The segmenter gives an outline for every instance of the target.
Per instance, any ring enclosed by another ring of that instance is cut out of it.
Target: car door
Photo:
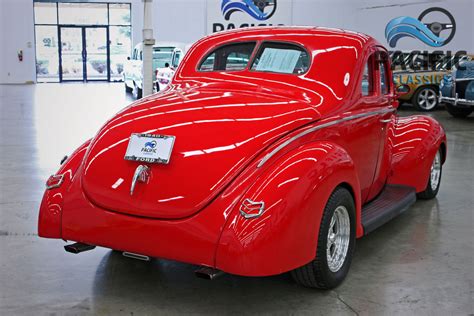
[[[354,103],[346,115],[351,118],[356,117],[347,121],[344,125],[344,135],[341,135],[345,142],[345,147],[352,158],[356,167],[358,174],[361,191],[361,195],[362,203],[369,201],[372,197],[371,193],[375,175],[379,161],[380,149],[382,137],[381,123],[384,98],[380,94],[380,84],[378,81],[377,58],[377,50],[374,48],[369,50],[365,57],[363,69],[356,84]]]
[[[377,87],[379,98],[376,107],[380,113],[378,122],[380,133],[380,144],[377,165],[374,175],[374,179],[369,193],[367,199],[370,200],[376,197],[384,187],[390,170],[392,155],[392,145],[389,141],[390,137],[390,133],[393,133],[393,128],[396,118],[395,113],[398,106],[393,84],[388,53],[382,48],[377,48],[375,64],[375,76],[377,83]]]

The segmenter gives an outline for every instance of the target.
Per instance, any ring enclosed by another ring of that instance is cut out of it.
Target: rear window
[[[247,68],[249,61],[256,44],[255,42],[247,42],[245,43],[241,43],[231,44],[219,47],[209,54],[206,57],[201,63],[199,67],[199,71],[234,71],[243,70]]]
[[[252,64],[251,70],[256,71],[290,74],[303,74],[309,69],[310,59],[306,50],[299,46],[293,44],[269,42],[267,43],[263,43],[258,52]]]

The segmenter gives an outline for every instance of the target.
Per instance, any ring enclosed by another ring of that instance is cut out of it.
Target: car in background
[[[157,92],[164,90],[170,83],[177,68],[184,57],[186,53],[191,46],[179,43],[175,43],[176,45],[172,53],[171,62],[166,62],[159,65],[160,67],[155,68],[155,84],[154,86]]]
[[[131,57],[125,64],[123,74],[126,92],[132,92],[135,98],[138,99],[142,97],[143,83],[143,74],[142,70],[143,66],[143,46],[141,42],[135,46]],[[173,60],[177,56],[184,55],[183,51],[185,46],[183,43],[171,42],[157,42],[153,47],[153,70],[164,68],[166,63],[172,64]]]
[[[439,87],[440,91],[440,102],[445,103],[447,111],[454,117],[468,117],[474,110],[474,61],[462,62],[459,67],[450,74],[445,76]]]
[[[403,53],[399,52],[395,52],[390,56],[394,65],[393,78],[395,84],[397,88],[403,85],[406,90],[407,88],[407,93],[400,97],[400,101],[410,102],[420,111],[432,111],[438,106],[439,102],[438,98],[439,90],[439,85],[443,79],[443,77],[461,61],[471,59],[468,55],[455,56],[436,53],[418,52]]]

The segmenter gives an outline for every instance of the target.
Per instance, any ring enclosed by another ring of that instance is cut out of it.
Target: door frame
[[[108,25],[78,25],[58,24],[58,38],[59,46],[58,44],[59,62],[59,82],[82,82],[101,81],[105,81],[110,82],[111,75],[110,70],[110,42],[109,38],[110,34]],[[62,53],[62,46],[61,29],[63,28],[76,28],[81,29],[82,49],[82,59],[83,79],[63,79]],[[87,46],[86,29],[90,29],[97,28],[102,28],[106,30],[106,64],[107,74],[106,78],[102,79],[88,79],[87,70]]]

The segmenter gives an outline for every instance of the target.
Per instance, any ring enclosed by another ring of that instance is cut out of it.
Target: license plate
[[[128,160],[151,163],[157,163],[168,164],[169,162],[175,139],[175,136],[158,135],[148,134],[134,134],[131,135],[124,160]]]

